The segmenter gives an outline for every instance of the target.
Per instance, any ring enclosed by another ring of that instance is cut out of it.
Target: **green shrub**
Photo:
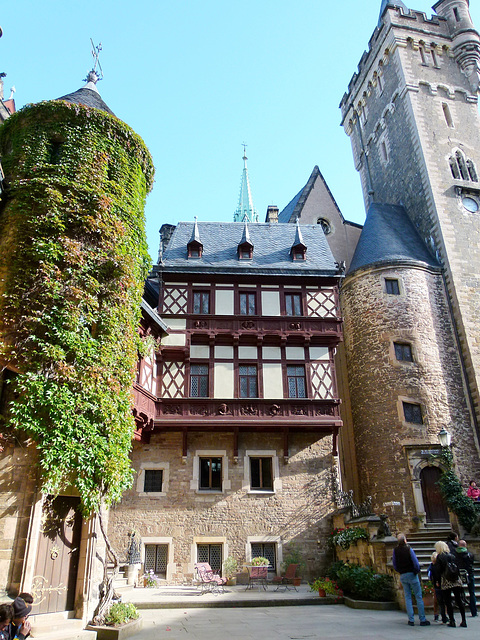
[[[133,603],[123,603],[119,602],[112,605],[105,619],[105,624],[109,626],[116,626],[124,624],[139,617],[138,611]]]
[[[336,562],[327,570],[327,575],[335,581],[345,594],[361,600],[378,601],[391,601],[394,599],[393,586],[393,580],[391,576],[375,573],[372,569],[358,565],[340,562]]]

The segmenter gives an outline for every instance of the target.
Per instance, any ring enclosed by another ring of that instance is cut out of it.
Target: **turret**
[[[433,7],[437,14],[447,20],[449,30],[452,36],[453,44],[453,52],[456,60],[463,72],[469,80],[472,89],[475,93],[479,90],[480,82],[480,36],[473,24],[469,11],[469,0],[440,0]]]

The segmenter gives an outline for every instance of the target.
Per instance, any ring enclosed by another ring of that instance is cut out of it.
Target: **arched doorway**
[[[449,516],[447,507],[445,504],[437,483],[442,474],[442,470],[435,466],[427,466],[421,470],[420,477],[424,506],[426,514],[426,521],[432,523],[444,523],[449,521]]]

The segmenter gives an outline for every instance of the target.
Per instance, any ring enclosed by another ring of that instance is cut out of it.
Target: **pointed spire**
[[[190,242],[194,241],[200,243],[201,243],[197,221],[197,216],[195,216],[194,219],[194,226],[192,231],[192,235],[190,241]]]
[[[307,247],[304,243],[299,222],[297,218],[296,224],[295,237],[290,252],[292,256],[293,260],[305,260]]]
[[[240,243],[239,242],[240,245],[245,244],[249,244],[253,247],[250,237],[247,221],[245,221],[245,223],[242,237]]]
[[[188,258],[201,258],[203,254],[203,245],[201,241],[197,222],[197,218],[195,215],[194,220],[194,224],[190,240],[187,245]]]
[[[244,155],[243,153],[244,166],[242,175],[239,199],[238,205],[234,215],[234,222],[258,222],[258,214],[254,208],[251,193],[248,174],[246,150],[246,146],[244,143]]]

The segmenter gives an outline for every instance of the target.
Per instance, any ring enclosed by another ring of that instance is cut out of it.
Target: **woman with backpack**
[[[453,627],[457,626],[454,619],[452,600],[452,590],[454,595],[456,603],[461,615],[462,621],[460,627],[467,627],[464,603],[463,604],[462,595],[463,588],[455,556],[450,551],[448,545],[442,541],[438,541],[435,545],[435,550],[437,554],[436,564],[438,565],[441,577],[441,584],[442,596],[444,600],[449,619],[448,626]]]

